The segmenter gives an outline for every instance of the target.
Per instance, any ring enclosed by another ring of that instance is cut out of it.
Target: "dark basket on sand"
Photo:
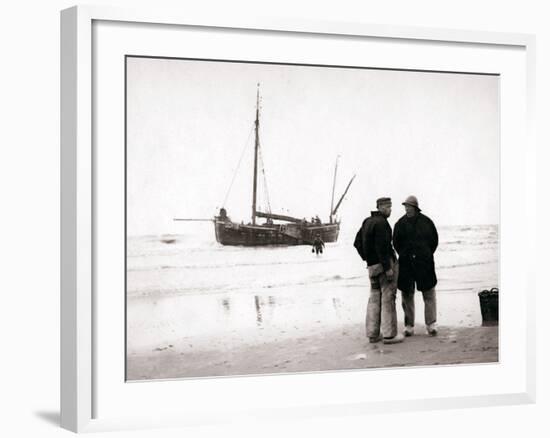
[[[499,305],[498,296],[499,292],[498,288],[493,288],[489,290],[484,290],[478,293],[479,298],[482,317],[482,326],[491,326],[498,325],[499,313]]]

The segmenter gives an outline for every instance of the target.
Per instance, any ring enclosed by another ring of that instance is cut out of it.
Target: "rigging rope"
[[[263,158],[260,146],[258,149],[261,168],[262,173],[264,182],[264,194],[266,198],[268,214],[269,212],[271,215],[271,208],[268,190],[266,174],[265,173],[265,167],[263,162]]]
[[[222,208],[223,206],[224,208],[232,188],[238,170],[240,166],[249,141],[253,131],[254,131],[254,124],[253,124],[243,148],[236,168],[233,174],[231,182],[229,187],[226,193],[224,200],[222,204]]]

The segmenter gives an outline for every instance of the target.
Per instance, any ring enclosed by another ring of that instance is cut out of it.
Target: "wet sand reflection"
[[[348,327],[355,323],[363,325],[368,297],[368,288],[345,288],[335,289],[317,286],[301,290],[298,294],[291,290],[270,291],[268,296],[257,293],[221,294],[198,294],[155,299],[156,305],[152,307],[150,300],[137,298],[128,300],[128,330],[134,335],[128,338],[129,349],[156,346],[162,343],[172,343],[180,339],[195,339],[196,345],[208,346],[223,341],[224,345],[237,345],[243,342],[267,342],[284,338],[323,333],[328,330]],[[442,326],[475,327],[482,324],[477,292],[471,291],[446,291],[438,293],[438,323]],[[421,293],[416,293],[415,298],[417,313],[417,325],[420,331],[423,327],[423,302]],[[396,304],[399,322],[403,321],[400,294],[398,292]]]

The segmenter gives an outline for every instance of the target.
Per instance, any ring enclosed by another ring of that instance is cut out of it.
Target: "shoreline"
[[[405,338],[403,343],[388,345],[382,343],[370,344],[364,333],[364,328],[360,323],[343,327],[283,340],[272,340],[262,343],[245,343],[227,348],[193,348],[178,342],[146,351],[129,353],[127,360],[127,380],[132,381],[163,379],[208,377],[353,370],[360,369],[465,364],[496,363],[499,359],[499,326],[485,327],[462,327],[440,326],[438,335],[434,337],[426,335],[423,324],[417,324],[415,336]]]
[[[421,293],[415,293],[417,334],[397,345],[369,344],[365,334],[365,316],[370,288],[364,263],[359,260],[351,245],[343,239],[320,257],[313,256],[307,247],[287,247],[283,252],[273,248],[251,249],[210,246],[191,241],[178,241],[171,245],[145,239],[131,242],[132,256],[127,279],[127,377],[132,380],[269,374],[448,364],[496,362],[498,358],[498,328],[482,328],[478,291],[498,285],[498,228],[491,226],[480,228],[465,226],[451,228],[441,233],[442,246],[438,250],[437,320],[440,328],[439,336],[434,338],[426,336],[423,321],[423,299]],[[397,293],[396,301],[397,321],[403,322],[401,294]]]

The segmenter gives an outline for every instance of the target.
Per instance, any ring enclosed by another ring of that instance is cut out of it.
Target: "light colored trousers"
[[[424,303],[424,316],[425,324],[428,325],[435,323],[437,318],[436,293],[435,287],[423,292],[422,291]],[[415,306],[414,293],[415,291],[414,286],[406,291],[401,291],[402,301],[402,305],[405,316],[405,325],[407,326],[414,327],[415,321]]]
[[[392,269],[394,274],[391,282],[387,279],[385,271],[375,276],[370,276],[371,285],[370,296],[368,301],[366,317],[366,333],[368,338],[377,338],[380,334],[385,338],[391,338],[397,335],[396,293],[397,289],[398,264],[393,262]]]

